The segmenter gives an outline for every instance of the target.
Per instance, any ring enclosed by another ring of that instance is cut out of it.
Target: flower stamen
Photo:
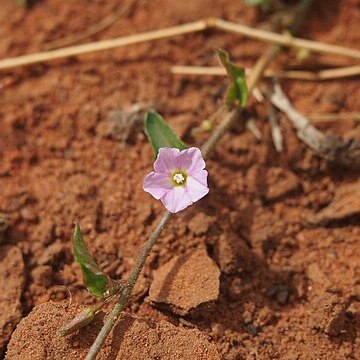
[[[179,184],[183,183],[185,179],[183,175],[178,173],[173,176],[174,181],[178,183]]]
[[[187,174],[183,171],[179,170],[177,171],[176,171],[172,174],[171,179],[174,185],[177,186],[181,186],[185,185],[187,177]]]

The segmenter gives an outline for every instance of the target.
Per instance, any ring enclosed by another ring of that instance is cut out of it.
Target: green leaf
[[[220,49],[215,49],[218,55],[222,64],[226,70],[231,81],[231,84],[229,85],[228,92],[226,100],[229,106],[233,105],[237,101],[239,107],[243,107],[246,103],[248,98],[248,92],[246,83],[245,72],[243,68],[237,66],[231,62],[228,53]]]
[[[145,132],[153,148],[156,157],[160,148],[165,147],[173,148],[177,148],[181,150],[188,148],[178,137],[161,116],[161,115],[155,112],[149,111],[145,118]]]
[[[111,282],[110,278],[106,274],[102,272],[89,252],[86,244],[83,239],[80,227],[77,223],[75,229],[73,236],[73,248],[75,257],[81,269],[83,276],[83,280],[84,284],[90,293],[98,297],[102,297],[108,293]]]

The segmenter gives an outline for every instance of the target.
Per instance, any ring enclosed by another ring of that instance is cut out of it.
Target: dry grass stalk
[[[264,76],[270,78],[274,77],[279,78],[293,79],[311,81],[329,80],[341,78],[359,76],[360,74],[360,66],[357,65],[353,66],[349,66],[331,69],[316,71],[290,70],[286,70],[280,71],[269,69],[266,70]],[[226,71],[221,67],[188,66],[174,66],[170,69],[173,74],[186,75],[226,76]],[[250,69],[246,69],[246,74],[249,75],[252,71]]]
[[[335,45],[292,37],[285,35],[254,28],[247,26],[226,21],[221,19],[213,18],[206,19],[181,25],[166,28],[113,39],[99,41],[42,52],[0,60],[0,70],[8,69],[52,60],[112,49],[133,44],[178,36],[183,34],[196,32],[214,28],[243,35],[251,38],[286,47],[304,48],[316,52],[343,56],[355,59],[360,59],[360,51],[358,50]]]
[[[271,127],[271,133],[274,146],[277,152],[279,152],[279,153],[283,151],[283,137],[281,129],[278,118],[278,115],[276,110],[272,104],[269,104],[268,109],[269,122]]]

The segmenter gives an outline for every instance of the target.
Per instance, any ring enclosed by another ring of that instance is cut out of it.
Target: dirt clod
[[[42,265],[33,269],[31,273],[32,278],[35,284],[45,286],[43,287],[48,287],[52,284],[53,278],[53,274],[52,267],[47,265]]]
[[[331,336],[338,336],[344,328],[346,320],[346,311],[350,303],[348,299],[343,299],[334,294],[325,293],[325,294],[314,299],[313,302],[312,311],[310,315],[310,320],[312,328],[320,330]]]
[[[251,263],[252,256],[248,246],[244,240],[232,231],[228,231],[223,233],[219,236],[218,240],[215,246],[215,252],[214,257],[220,268],[221,272],[228,274],[236,273],[239,272],[245,268],[248,268]]]
[[[266,174],[267,178],[267,190],[265,195],[267,200],[272,201],[277,200],[287,195],[297,191],[300,187],[300,183],[298,177],[294,173],[289,170],[281,168],[270,168]]]
[[[21,295],[25,279],[24,276],[24,264],[22,254],[19,248],[15,246],[2,246],[0,249],[0,283],[2,284],[2,288],[0,294],[0,356],[4,351],[12,333],[22,316]]]
[[[41,265],[53,264],[58,260],[62,258],[64,254],[66,249],[65,245],[59,242],[55,242],[46,248],[37,261],[38,264]]]
[[[154,279],[150,287],[149,300],[154,303],[168,304],[172,311],[180,315],[184,315],[201,304],[217,300],[219,293],[219,283],[220,271],[216,265],[209,257],[203,247],[189,254],[175,257],[163,266],[154,272]]]
[[[199,212],[192,218],[188,224],[188,226],[191,232],[196,236],[200,236],[205,234],[209,231],[211,224],[215,222],[215,218],[207,215],[201,212]]]
[[[318,213],[313,221],[313,222],[318,223],[328,223],[332,221],[341,220],[351,216],[360,214],[360,182],[358,181],[351,184],[347,184],[340,187],[336,192],[333,201],[325,208]]]
[[[260,165],[254,165],[248,170],[247,177],[247,183],[250,191],[258,196],[263,196],[266,200],[271,201],[279,200],[292,193],[296,192],[300,187],[300,182],[297,176],[291,171],[287,169],[274,167],[267,168]]]

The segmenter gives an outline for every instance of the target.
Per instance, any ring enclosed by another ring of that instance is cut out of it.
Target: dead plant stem
[[[58,49],[21,56],[0,60],[0,70],[38,63],[45,62],[51,60],[63,58],[101,51],[134,44],[160,39],[169,38],[183,34],[196,32],[204,30],[208,28],[207,22],[203,20],[163,29],[155,30],[146,32],[113,39],[105,40],[67,47]]]
[[[248,26],[231,22],[216,18],[207,19],[163,29],[155,30],[127,36],[61,48],[53,50],[31,54],[0,60],[0,70],[8,69],[31,64],[40,63],[52,60],[112,49],[133,44],[155,40],[168,38],[184,34],[202,31],[208,29],[213,28],[242,35],[251,38],[286,47],[291,47],[307,49],[316,52],[343,56],[359,60],[360,54],[359,50],[321,42],[297,38],[286,35],[253,28]]]
[[[336,79],[348,77],[359,76],[360,74],[360,65],[355,65],[353,66],[346,66],[337,68],[320,70],[318,71],[290,70],[277,70],[267,69],[264,74],[265,77],[274,78],[281,78],[310,81],[316,81]],[[173,74],[186,75],[197,75],[220,76],[227,76],[226,70],[221,67],[190,66],[174,66],[170,69]],[[248,76],[251,72],[250,69],[246,69],[246,73]]]

